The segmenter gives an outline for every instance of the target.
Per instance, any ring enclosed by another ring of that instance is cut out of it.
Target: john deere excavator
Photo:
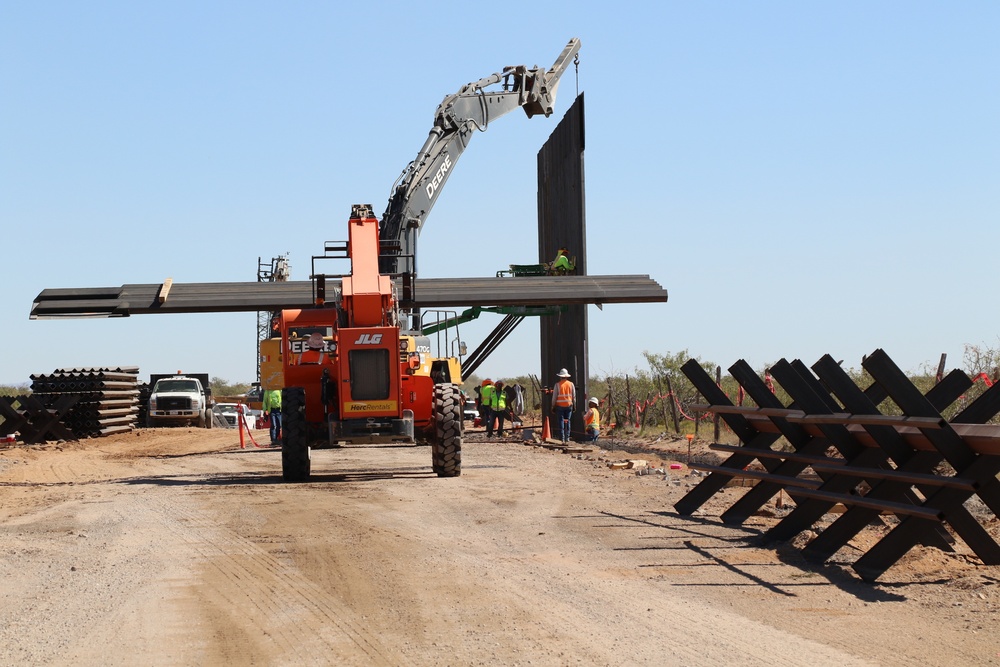
[[[416,250],[416,240],[443,187],[476,131],[485,131],[491,122],[518,108],[522,108],[529,119],[540,114],[548,117],[553,113],[559,81],[578,54],[581,44],[579,39],[572,38],[549,69],[537,68],[529,69],[523,65],[506,67],[500,72],[462,86],[456,93],[446,96],[436,110],[434,123],[424,144],[413,161],[408,164],[394,185],[390,199],[380,222],[382,242],[399,242],[400,249],[389,252],[380,262],[382,272],[389,274],[400,272],[400,257],[413,256]]]
[[[314,307],[281,311],[279,321],[283,375],[282,406],[282,466],[284,480],[306,481],[311,475],[311,450],[351,443],[430,442],[432,450],[432,470],[440,477],[460,476],[462,439],[461,370],[456,359],[432,359],[428,337],[420,329],[419,317],[409,318],[406,309],[407,294],[416,275],[416,237],[456,163],[476,131],[484,131],[493,120],[520,106],[529,117],[552,114],[559,80],[580,49],[578,38],[569,42],[550,69],[515,66],[466,85],[441,101],[428,139],[394,185],[388,206],[380,222],[375,218],[370,204],[354,204],[348,224],[350,237],[344,245],[328,244],[325,249],[351,261],[350,274],[331,276],[313,271]],[[340,278],[340,288],[327,289],[327,278]],[[396,277],[403,293],[397,295]]]

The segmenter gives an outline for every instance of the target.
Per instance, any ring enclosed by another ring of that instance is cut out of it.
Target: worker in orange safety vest
[[[301,350],[298,354],[293,356],[295,364],[299,365],[310,364],[321,364],[328,361],[330,357],[328,344],[321,333],[312,333],[305,340]]]
[[[576,404],[576,391],[574,383],[569,380],[571,376],[566,369],[562,368],[557,375],[559,379],[554,386],[552,392],[552,412],[558,415],[560,426],[561,441],[567,444],[571,435],[570,420]]]

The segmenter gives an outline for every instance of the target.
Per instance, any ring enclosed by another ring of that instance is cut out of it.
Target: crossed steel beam
[[[848,509],[804,548],[804,556],[818,562],[826,561],[881,513],[892,513],[900,522],[851,566],[865,580],[874,581],[918,543],[951,550],[954,539],[944,526],[948,526],[987,564],[1000,564],[1000,546],[963,504],[974,495],[1000,516],[1000,427],[985,424],[1000,412],[1000,384],[994,385],[948,422],[941,413],[973,385],[971,378],[957,369],[923,395],[882,349],[876,351],[862,363],[875,382],[862,391],[832,357],[826,355],[810,368],[800,361],[779,361],[769,371],[792,399],[792,404],[784,406],[745,361],[739,361],[728,370],[758,406],[751,408],[735,406],[694,359],[681,369],[709,403],[699,408],[716,412],[741,440],[741,446],[711,445],[731,455],[718,466],[698,466],[711,473],[673,506],[681,515],[690,515],[736,476],[756,478],[758,482],[720,516],[725,523],[742,524],[782,489],[796,501],[796,508],[766,533],[765,538],[785,541],[814,525],[838,503]],[[878,407],[888,397],[901,409],[901,416],[883,414]],[[772,447],[783,436],[791,446],[791,452]],[[765,471],[743,469],[757,461]],[[801,475],[810,467],[816,478]]]

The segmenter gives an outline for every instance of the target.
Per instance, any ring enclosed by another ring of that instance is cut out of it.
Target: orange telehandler
[[[282,439],[282,467],[285,480],[302,481],[310,478],[310,448],[334,447],[341,442],[380,443],[430,441],[432,448],[432,468],[438,476],[458,476],[461,471],[462,409],[459,385],[451,382],[435,382],[429,345],[421,345],[421,336],[401,335],[391,279],[379,273],[378,222],[369,205],[354,205],[350,219],[347,253],[351,261],[351,274],[341,279],[339,302],[327,307],[281,311],[279,325],[283,344]]]
[[[516,66],[466,85],[439,105],[429,137],[395,184],[381,223],[374,215],[370,204],[353,205],[347,244],[326,246],[351,261],[350,274],[341,275],[339,288],[327,284],[327,275],[312,271],[314,308],[284,310],[278,315],[282,377],[282,470],[285,481],[305,481],[311,475],[311,450],[351,443],[430,442],[433,472],[442,477],[460,476],[463,423],[460,364],[456,358],[433,359],[429,337],[421,333],[421,313],[408,309],[416,272],[416,237],[448,176],[476,130],[486,130],[490,121],[520,107],[529,116],[552,113],[558,81],[580,49],[580,40],[573,38],[550,69]],[[273,340],[261,342],[263,360],[265,344],[273,350]],[[492,91],[487,88],[503,82],[503,90]]]

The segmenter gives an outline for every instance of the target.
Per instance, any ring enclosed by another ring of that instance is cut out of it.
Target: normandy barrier
[[[61,422],[80,399],[76,396],[64,395],[51,402],[44,402],[34,395],[0,396],[0,436],[16,438],[28,445],[51,440],[74,440],[78,437]]]
[[[740,446],[713,444],[712,449],[730,454],[721,464],[692,466],[710,473],[673,507],[682,515],[690,515],[736,477],[748,477],[757,481],[720,516],[724,524],[741,524],[781,491],[792,498],[796,507],[765,533],[765,540],[785,541],[816,525],[838,503],[846,510],[802,549],[805,558],[824,563],[873,520],[887,514],[899,519],[888,533],[851,565],[865,581],[875,581],[912,548],[922,544],[953,551],[956,535],[987,565],[1000,564],[1000,545],[966,506],[966,501],[977,496],[996,518],[1000,513],[1000,426],[986,424],[1000,412],[1000,384],[995,384],[948,420],[942,416],[974,383],[962,370],[952,371],[924,395],[883,351],[878,349],[861,363],[875,382],[861,389],[829,354],[810,367],[799,361],[779,361],[769,372],[792,400],[786,407],[744,360],[736,363],[728,370],[757,406],[736,406],[694,359],[681,368],[708,403],[697,408],[717,414],[740,439]],[[897,414],[882,413],[882,404],[898,406]]]

